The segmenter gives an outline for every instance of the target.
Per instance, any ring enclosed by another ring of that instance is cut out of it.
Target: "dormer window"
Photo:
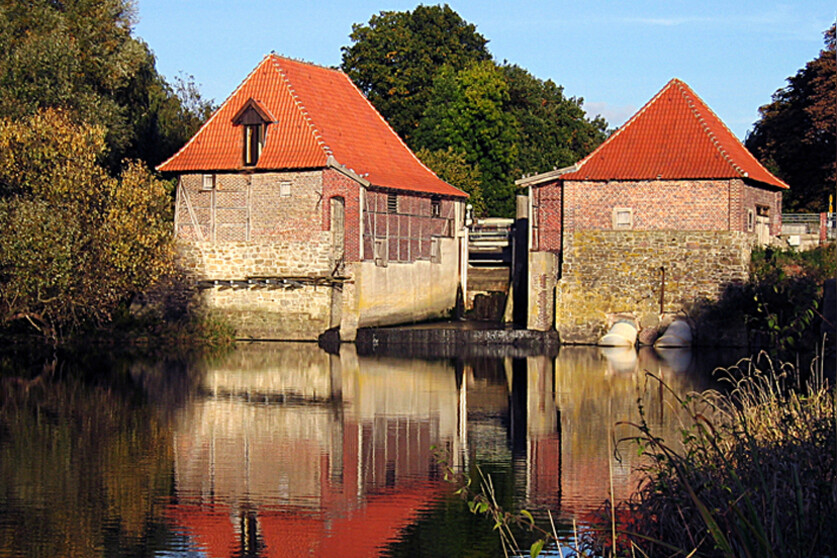
[[[244,166],[255,166],[257,163],[262,151],[264,143],[264,124],[257,124],[253,125],[244,125]]]
[[[243,139],[243,166],[253,166],[257,164],[264,147],[267,134],[267,127],[273,120],[270,114],[255,100],[250,98],[241,108],[232,120],[233,125],[242,127]]]

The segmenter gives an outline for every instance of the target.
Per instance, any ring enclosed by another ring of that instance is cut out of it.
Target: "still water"
[[[359,356],[351,344],[334,356],[309,343],[242,344],[226,356],[196,360],[179,358],[119,359],[100,354],[51,357],[43,360],[6,358],[0,364],[0,556],[332,557],[405,556],[503,556],[499,540],[488,519],[473,515],[443,477],[445,463],[476,476],[479,470],[491,478],[498,502],[508,509],[527,508],[543,519],[551,509],[561,533],[570,536],[573,520],[583,529],[612,492],[616,500],[628,498],[638,479],[636,450],[628,446],[614,453],[615,422],[638,419],[637,402],[642,401],[649,422],[667,439],[676,439],[679,426],[674,395],[646,379],[645,370],[663,378],[675,394],[707,388],[713,367],[735,363],[735,355],[696,355],[680,351],[660,355],[651,350],[610,352],[592,347],[563,347],[557,357],[470,357],[431,359]]]

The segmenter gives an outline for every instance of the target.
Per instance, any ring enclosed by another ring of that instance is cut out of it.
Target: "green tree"
[[[0,0],[0,116],[18,119],[31,115],[44,108],[60,108],[76,122],[99,126],[106,131],[106,162],[112,172],[117,173],[123,158],[141,158],[153,166],[169,156],[188,139],[207,115],[208,104],[189,105],[181,101],[177,94],[156,71],[153,56],[145,43],[131,36],[134,13],[130,0],[66,0],[59,2],[48,0]]]
[[[105,130],[101,127],[74,124],[62,111],[48,109],[20,120],[0,119],[0,232],[0,325],[24,319],[53,337],[86,324],[108,321],[116,309],[133,295],[146,289],[171,268],[173,251],[168,183],[155,179],[141,163],[127,163],[118,177],[111,177],[99,163],[105,149]]]
[[[509,99],[507,84],[501,71],[492,61],[474,62],[463,70],[457,71],[451,67],[445,67],[439,72],[432,89],[429,103],[416,130],[414,143],[431,151],[443,150],[451,147],[455,151],[463,153],[468,164],[479,168],[482,178],[482,191],[488,213],[495,216],[513,216],[515,211],[513,177],[517,161],[518,125],[512,114],[505,110]]]
[[[589,121],[582,107],[583,100],[579,98],[565,98],[562,87],[557,85],[551,80],[540,80],[524,69],[516,65],[505,64],[501,67],[508,87],[509,97],[506,110],[512,114],[517,122],[519,131],[518,144],[518,166],[520,173],[539,173],[571,165],[585,156],[606,139],[606,122],[600,116]]]
[[[759,108],[760,118],[746,139],[745,145],[766,167],[788,183],[792,189],[784,196],[787,209],[802,211],[825,211],[829,195],[833,193],[837,172],[837,158],[834,153],[837,148],[837,65],[835,61],[835,26],[833,25],[825,34],[825,49],[794,76],[788,78],[788,86],[775,92],[770,103]]]
[[[412,146],[412,135],[428,105],[433,81],[439,69],[444,65],[458,70],[475,61],[491,59],[486,47],[487,40],[477,33],[474,25],[466,22],[448,6],[419,6],[411,12],[384,11],[371,17],[367,25],[354,24],[350,38],[353,44],[342,48],[342,68],[399,135]]]
[[[430,168],[443,180],[468,193],[470,197],[468,201],[472,206],[475,214],[481,216],[486,214],[485,202],[482,195],[481,174],[478,166],[467,164],[465,153],[449,146],[448,148],[431,151],[427,149],[420,149],[416,154],[421,161]]]

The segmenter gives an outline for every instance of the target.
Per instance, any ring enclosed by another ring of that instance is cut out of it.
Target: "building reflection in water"
[[[435,449],[446,450],[457,467],[486,462],[512,462],[520,489],[520,506],[556,509],[564,516],[584,517],[610,496],[610,469],[616,498],[626,498],[636,484],[631,474],[636,452],[622,452],[622,462],[611,460],[615,421],[637,419],[636,399],[642,396],[649,419],[667,435],[676,433],[671,395],[660,389],[643,390],[646,370],[664,378],[676,393],[699,387],[689,373],[690,354],[672,354],[662,358],[651,350],[612,353],[593,348],[563,348],[558,358],[434,360],[357,356],[353,345],[343,345],[339,355],[330,355],[311,344],[245,344],[221,361],[207,363],[201,390],[178,417],[175,441],[175,499],[168,514],[194,545],[209,556],[372,556],[452,489],[441,480]]]

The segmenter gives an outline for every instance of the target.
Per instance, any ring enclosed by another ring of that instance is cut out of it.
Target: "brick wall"
[[[551,187],[537,187],[532,189],[534,223],[532,223],[532,249],[536,251],[561,252],[562,218],[562,189],[556,186]]]
[[[330,200],[335,197],[343,198],[345,206],[344,220],[345,262],[356,262],[361,260],[360,247],[361,232],[360,213],[361,201],[360,186],[356,181],[334,169],[326,169],[323,173],[323,201],[321,210],[322,216],[322,230],[330,230],[331,224]]]
[[[432,216],[433,197],[428,196],[412,195],[405,192],[374,190],[367,190],[365,198],[363,232],[363,259],[371,262],[374,258],[374,244],[376,240],[385,240],[387,248],[389,261],[410,262],[431,259],[431,240],[434,236],[448,238],[453,237],[455,226],[455,201],[447,199],[438,199],[439,216]],[[388,199],[391,194],[396,194],[397,212],[391,213],[388,206]]]
[[[215,286],[200,291],[208,311],[231,322],[241,337],[276,339],[314,339],[325,330],[338,325],[353,337],[356,326],[401,323],[442,315],[453,306],[459,277],[459,239],[454,237],[456,201],[438,199],[439,215],[434,215],[434,197],[399,192],[397,213],[388,212],[388,192],[361,188],[357,182],[335,169],[305,171],[212,175],[206,183],[203,174],[183,175],[179,182],[175,223],[181,265],[197,280],[240,280],[252,277],[329,276],[344,259],[341,271],[352,278],[342,288],[304,286],[295,290],[263,286],[244,288]],[[332,237],[331,208],[334,198],[342,199],[344,236],[341,250]],[[385,238],[393,265],[382,267],[375,266],[373,240]],[[431,259],[431,243],[434,236],[444,240],[435,242],[437,252]],[[361,239],[368,240],[369,246],[363,249]]]
[[[537,251],[561,252],[561,233],[589,230],[614,230],[614,208],[630,209],[631,214],[631,230],[708,230],[748,232],[748,211],[755,213],[757,205],[767,207],[771,218],[770,234],[777,235],[781,229],[781,192],[770,191],[747,183],[741,179],[728,180],[628,181],[567,181],[532,187],[533,219],[533,249]]]
[[[630,208],[632,212],[632,230],[726,230],[728,226],[729,196],[729,180],[663,181],[568,181],[564,183],[565,231],[570,232],[586,230],[613,230],[613,211],[615,207]]]
[[[271,242],[276,240],[305,242],[318,240],[323,227],[321,212],[323,193],[323,172],[316,171],[243,174],[213,174],[214,188],[204,189],[204,174],[189,174],[181,176],[178,190],[175,227],[178,239],[187,241],[202,240],[221,242]]]
[[[756,206],[763,206],[768,208],[770,219],[770,234],[775,236],[781,234],[782,193],[770,191],[747,184],[741,180],[736,180],[737,199],[731,205],[736,205],[736,211],[731,212],[730,230],[736,230],[744,232],[753,232],[748,230],[748,211],[756,212]]]

